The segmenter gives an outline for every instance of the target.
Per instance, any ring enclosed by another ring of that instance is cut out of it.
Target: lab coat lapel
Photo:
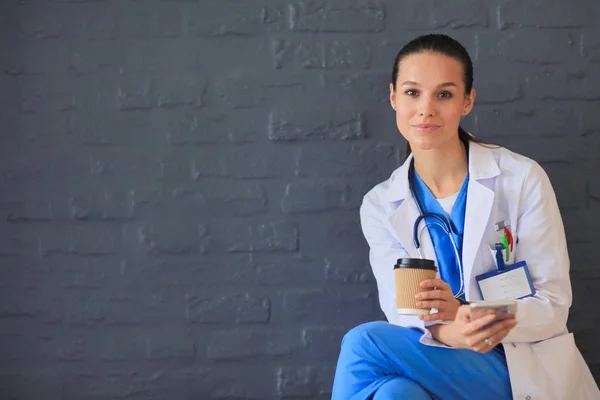
[[[468,298],[472,298],[475,287],[471,287],[473,269],[476,257],[487,229],[491,228],[489,221],[495,199],[495,194],[494,190],[485,185],[486,181],[499,175],[500,171],[492,150],[470,141],[469,148],[469,175],[470,179],[468,187],[463,242],[462,258],[465,284],[465,292]]]
[[[469,184],[465,217],[465,224],[463,240],[462,260],[464,272],[465,290],[467,298],[471,298],[471,289],[470,284],[476,255],[479,250],[485,231],[487,227],[495,196],[494,192],[477,181],[471,180]]]
[[[388,217],[388,221],[392,233],[411,257],[416,258],[420,257],[414,245],[413,237],[414,223],[420,214],[409,188],[408,174],[410,164],[412,160],[412,154],[408,158],[395,176],[391,183],[386,197],[392,209]],[[433,260],[437,266],[437,261],[433,245],[427,229],[424,229],[422,234],[419,239],[421,245],[420,250],[424,258]],[[418,233],[425,226],[424,223],[420,223]]]

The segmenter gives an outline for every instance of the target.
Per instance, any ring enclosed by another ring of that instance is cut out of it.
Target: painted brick
[[[296,175],[303,177],[338,176],[348,176],[367,175],[379,171],[393,171],[399,164],[399,157],[398,150],[395,146],[384,144],[361,145],[357,144],[328,146],[306,146],[299,148],[296,154]]]
[[[58,111],[65,111],[72,110],[77,108],[77,101],[76,97],[68,87],[62,86],[58,87],[53,85],[48,85],[45,79],[37,77],[18,77],[19,97],[19,108],[22,113],[34,113],[39,112],[48,104],[52,105],[53,110]],[[44,88],[42,91],[42,84]]]
[[[586,59],[592,62],[600,62],[600,40],[598,34],[598,30],[594,31],[587,31],[582,34],[582,52]]]
[[[234,178],[246,179],[269,178],[280,177],[291,169],[291,157],[287,155],[285,149],[274,152],[259,147],[249,146],[239,146],[238,148],[228,153],[223,159],[224,165],[228,175]],[[288,167],[286,163],[290,164]]]
[[[271,41],[271,48],[275,69],[281,69],[290,68],[298,66],[305,69],[366,69],[370,67],[371,63],[371,48],[368,43],[362,40],[353,40],[313,42],[279,39]]]
[[[179,328],[167,328],[154,331],[146,336],[146,350],[147,358],[151,360],[193,360],[196,355],[196,350],[194,340],[187,334]]]
[[[330,394],[333,381],[334,367],[321,367],[307,366],[305,367],[282,367],[277,370],[277,383],[278,391],[282,398],[295,398],[299,397],[308,398],[313,398],[316,396]]]
[[[211,238],[207,226],[189,221],[182,221],[169,218],[158,218],[151,222],[141,225],[137,230],[137,237],[139,242],[146,251],[155,254],[193,254],[207,251]]]
[[[133,215],[135,200],[135,193],[134,189],[116,190],[109,188],[97,188],[87,188],[84,190],[75,190],[69,193],[68,201],[71,217],[78,220],[121,220],[131,218]]]
[[[290,29],[294,31],[307,32],[375,32],[382,31],[385,27],[385,7],[383,3],[369,0],[354,0],[350,2],[336,0],[336,1],[324,3],[312,0],[294,2],[289,6],[290,20]]]
[[[594,103],[590,103],[587,108],[581,107],[582,117],[581,125],[582,127],[582,132],[584,135],[598,133],[600,132],[600,115],[594,105]]]
[[[573,162],[577,163],[582,170],[587,171],[592,171],[597,170],[600,166],[600,159],[597,154],[600,150],[600,135],[587,135],[582,137],[577,145],[573,150],[573,154],[572,158]]]
[[[577,148],[576,145],[569,136],[561,137],[549,137],[544,139],[545,144],[544,148],[539,146],[539,139],[534,137],[520,138],[522,137],[498,137],[497,143],[513,151],[531,158],[541,163],[568,163],[572,160]]]
[[[10,185],[6,184],[2,193],[0,193],[0,218],[5,219],[10,222],[35,221],[64,220],[70,217],[70,210],[65,197],[65,192],[56,185],[50,185],[46,187],[39,185],[33,191],[30,186],[19,184]]]
[[[26,38],[41,39],[56,39],[67,36],[71,33],[72,27],[69,22],[61,18],[53,7],[44,6],[43,4],[29,4],[22,8],[22,18],[18,21],[21,31]]]
[[[101,4],[94,4],[86,5],[84,11],[80,9],[78,28],[78,33],[84,37],[92,41],[101,40],[113,40],[117,39],[123,35],[124,24],[119,18],[116,10],[105,7]]]
[[[57,374],[52,372],[21,373],[15,371],[11,372],[4,372],[0,374],[0,391],[6,399],[33,398],[53,398],[60,399],[63,395],[63,385],[57,378]]]
[[[206,89],[206,83],[196,76],[189,75],[185,77],[179,74],[175,76],[168,76],[161,79],[155,79],[153,83],[156,94],[156,101],[158,106],[168,108],[179,106],[189,106],[200,107],[204,105],[204,97]]]
[[[175,118],[167,120],[167,138],[169,142],[175,145],[181,145],[186,146],[191,144],[195,145],[219,143],[224,142],[235,142],[233,143],[254,142],[264,136],[264,132],[267,121],[267,117],[238,110],[234,112],[205,115],[194,113],[179,115]],[[244,124],[238,124],[237,121],[243,120]]]
[[[364,254],[362,257],[354,255],[344,254],[333,254],[335,255],[325,257],[325,279],[330,282],[349,284],[354,283],[366,283],[374,280],[372,271],[369,264],[368,255]]]
[[[111,149],[101,148],[90,148],[84,153],[78,155],[75,161],[85,168],[84,171],[89,171],[90,175],[98,178],[113,179],[131,177],[139,178],[144,177],[151,180],[160,179],[166,179],[175,174],[179,177],[184,176],[191,180],[192,176],[191,165],[190,160],[185,167],[180,164],[187,160],[177,159],[179,169],[175,170],[172,164],[173,157],[169,157],[169,153],[159,156],[155,154],[136,150],[128,151],[122,148]],[[124,158],[125,153],[128,153],[128,158]]]
[[[68,135],[68,139],[86,147],[109,147],[132,146],[138,144],[157,132],[146,114],[134,111],[125,113],[96,113],[92,115],[83,114],[69,117],[68,119],[52,121],[53,125],[52,133],[59,131],[51,136]],[[40,121],[31,117],[21,123],[23,131],[28,130],[28,127]],[[51,141],[52,139],[43,136],[50,136],[51,132],[43,135],[38,131],[37,136],[31,139],[38,141],[42,140]]]
[[[300,235],[300,243],[302,243],[302,249],[321,252],[334,252],[342,254],[349,250],[353,255],[357,248],[362,248],[366,251],[368,251],[362,231],[358,219],[352,218],[351,215],[359,210],[352,210],[353,213],[347,213],[345,218],[344,213],[338,212],[332,219],[324,220],[321,214],[304,214],[302,220],[299,225]]]
[[[364,139],[367,135],[365,128],[365,119],[364,114],[357,112],[337,110],[333,113],[311,108],[299,109],[275,112],[271,113],[270,117],[269,138],[274,141],[288,141],[308,139],[346,140],[359,139]]]
[[[283,212],[287,214],[321,211],[330,211],[339,208],[343,208],[347,206],[350,187],[344,184],[339,184],[334,182],[320,183],[315,182],[307,183],[300,182],[287,185],[281,204]]]
[[[315,261],[308,257],[304,257],[300,254],[292,258],[285,256],[268,254],[262,257],[253,255],[252,260],[252,267],[247,270],[246,274],[242,275],[241,268],[238,268],[234,276],[239,276],[247,282],[252,282],[262,286],[266,285],[278,287],[279,288],[286,285],[311,285],[318,284],[323,282],[323,271],[315,267]]]
[[[145,289],[166,292],[173,290],[181,291],[187,290],[193,293],[198,290],[210,289],[219,286],[224,280],[231,283],[250,282],[253,277],[254,265],[250,255],[207,253],[206,254],[170,255],[164,255],[147,259],[135,259],[127,258],[121,262],[121,272],[118,281],[122,286],[134,291]],[[182,305],[183,310],[180,314],[185,318],[185,305]]]
[[[20,256],[29,255],[30,257],[37,256],[40,252],[40,245],[39,240],[36,234],[20,226],[15,226],[2,224],[0,232],[0,256]]]
[[[119,10],[119,18],[127,20],[127,24],[123,30],[123,35],[127,37],[150,39],[165,38],[174,38],[180,36],[183,30],[183,17],[180,9],[172,4],[165,3],[156,5],[152,7],[148,7],[140,3],[125,3]]]
[[[116,286],[120,285],[122,281],[125,264],[121,258],[113,256],[102,256],[86,257],[85,265],[81,265],[80,260],[77,256],[67,255],[57,255],[41,260],[34,268],[28,276],[28,280],[27,287],[34,289],[37,285],[41,285],[45,282],[52,281],[53,278],[60,282],[58,285],[64,290],[79,291],[100,290],[107,285],[112,286]]]
[[[267,212],[267,200],[264,189],[258,184],[239,182],[233,184],[228,182],[217,181],[190,185],[178,185],[172,192],[172,198],[177,204],[180,207],[187,211],[207,213],[215,216],[218,215],[228,216],[233,215],[249,215]]]
[[[63,395],[65,399],[75,399],[84,397],[90,399],[97,400],[105,398],[113,398],[126,397],[135,398],[141,396],[147,396],[147,393],[154,393],[158,385],[163,374],[156,371],[141,374],[128,371],[116,370],[103,372],[89,371],[86,370],[77,371],[73,373],[74,379],[63,386]]]
[[[74,45],[65,51],[65,58],[61,59],[61,63],[65,63],[63,68],[68,68],[71,73],[77,78],[81,78],[85,77],[93,80],[98,78],[92,74],[99,73],[104,73],[114,71],[120,69],[120,64],[117,60],[125,58],[124,52],[123,48],[115,46],[111,39],[106,41],[86,41],[85,44]],[[75,86],[76,94],[90,94],[85,85],[82,84]],[[82,79],[78,79],[79,84]]]
[[[488,19],[487,10],[484,4],[481,0],[474,1],[464,0],[452,1],[422,0],[410,0],[406,1],[390,3],[387,8],[387,15],[397,17],[396,30],[392,28],[391,24],[387,24],[393,33],[395,31],[416,30],[429,30],[445,28],[485,27],[489,24]]]
[[[478,79],[476,85],[476,103],[482,104],[483,103],[508,103],[520,100],[524,97],[523,91],[519,82],[511,80],[512,81],[493,79]]]
[[[47,225],[42,229],[38,229],[39,241],[39,245],[42,252],[47,255],[54,254],[68,254],[97,255],[112,254],[116,252],[120,246],[121,242],[121,227],[113,224],[97,226],[86,224],[71,226],[67,224],[58,224]]]
[[[585,207],[588,200],[588,194],[586,191],[586,174],[582,172],[576,163],[563,164],[547,163],[543,167],[550,179],[556,195],[559,207],[561,211],[570,210]]]
[[[531,2],[525,4],[516,0],[511,0],[499,4],[499,24],[501,28],[509,28],[515,26],[523,27],[556,28],[579,27],[585,26],[593,24],[594,20],[595,11],[591,5],[577,4],[586,2],[577,1],[570,4],[548,0],[538,0]]]
[[[566,234],[570,243],[591,243],[593,240],[595,232],[600,221],[600,217],[595,215],[591,215],[583,209],[578,209],[576,210],[568,210],[562,213],[562,215],[564,222]]]
[[[252,364],[236,363],[236,365],[228,363],[222,365],[216,364],[208,368],[202,368],[186,369],[180,368],[173,372],[169,372],[166,378],[174,384],[164,390],[164,398],[171,397],[181,399],[195,397],[220,400],[236,398],[249,398],[260,399],[267,398],[273,393],[275,385],[275,377],[265,373],[265,369],[251,368]]]
[[[487,135],[495,135],[504,137],[513,135],[522,136],[536,136],[541,137],[564,136],[570,136],[577,135],[579,131],[579,115],[572,109],[551,108],[547,107],[542,109],[520,107],[519,109],[513,109],[507,106],[500,108],[480,108],[476,111],[477,123],[480,130]]]
[[[120,83],[117,89],[118,108],[122,111],[145,109],[151,109],[154,105],[154,90],[151,79],[143,79],[129,78]]]
[[[43,62],[48,59],[63,60],[68,60],[68,52],[64,42],[47,40],[49,41],[36,41],[27,46],[27,51],[15,52],[14,56],[1,61],[4,70],[7,74],[19,76],[39,75],[56,72],[56,68],[60,67],[60,63],[55,64]]]
[[[289,222],[269,222],[267,223],[260,223],[252,224],[240,230],[230,233],[235,238],[228,249],[231,252],[293,252],[298,250],[298,229],[295,223]]]
[[[216,3],[211,4],[207,4],[192,10],[185,19],[185,23],[186,29],[190,34],[208,38],[219,37],[253,37],[261,34],[273,32],[278,32],[281,28],[283,17],[281,6],[273,6],[269,5],[263,6],[239,3],[233,4],[226,8],[218,7]]]
[[[136,326],[141,326],[146,323],[169,323],[184,322],[184,316],[183,311],[173,314],[174,308],[179,307],[183,310],[184,301],[158,294],[154,294],[142,299],[121,295],[86,295],[80,290],[74,292],[61,302],[55,301],[54,307],[61,306],[64,310],[64,314],[44,313],[44,318],[53,323],[65,323],[74,328],[78,327],[103,326],[132,328],[131,331],[138,333],[135,329]],[[143,335],[131,340],[136,342],[144,343]],[[145,345],[141,344],[140,352],[145,354]],[[168,312],[159,317],[156,312],[167,312]],[[122,355],[126,359],[127,355]],[[135,311],[132,316],[132,310]]]
[[[593,243],[587,242],[569,243],[569,255],[571,262],[571,269],[570,273],[575,274],[573,275],[581,274],[582,281],[593,280],[600,279],[600,271],[594,270],[590,272],[587,266],[594,263],[593,259],[595,252],[594,246],[597,244]],[[584,301],[582,301],[578,303],[583,306]]]
[[[588,178],[587,187],[587,192],[592,200],[597,201],[595,202],[600,202],[600,181],[597,179],[592,178]]]
[[[590,71],[580,70],[546,69],[529,74],[527,78],[527,93],[534,98],[538,100],[552,99],[561,100],[596,100],[600,99],[600,77]]]
[[[319,327],[315,328],[307,328],[303,329],[302,334],[303,341],[308,351],[312,354],[318,355],[325,358],[334,358],[339,355],[342,339],[347,330],[329,327]]]
[[[277,356],[288,356],[302,344],[298,334],[294,335],[284,332],[278,332],[255,328],[243,328],[229,330],[217,331],[212,334],[207,349],[207,354],[210,359],[217,360],[238,360],[257,357],[266,356],[272,357]]]
[[[352,318],[357,322],[373,314],[374,306],[374,293],[371,289],[353,288],[352,291],[342,290],[322,290],[316,289],[292,290],[284,292],[281,297],[282,304],[282,308],[286,314],[286,318],[301,323],[325,323],[339,319],[351,309],[352,311]],[[324,304],[329,304],[327,308],[320,306]]]
[[[486,60],[502,59],[516,62],[527,63],[555,64],[579,58],[579,54],[577,42],[578,38],[563,30],[549,30],[522,29],[509,33],[486,33],[478,34],[478,46],[480,58]],[[531,43],[538,43],[532,47]]]
[[[341,74],[337,72],[333,73],[328,71],[321,74],[320,78],[319,97],[321,101],[335,103],[341,98],[346,102],[351,104],[356,103],[360,104],[364,101],[379,103],[389,104],[389,93],[387,89],[392,75],[388,72],[363,72],[352,74]]]
[[[188,295],[187,300],[186,313],[187,319],[190,323],[213,324],[239,324],[268,323],[270,315],[270,303],[268,297],[254,295],[246,292],[246,293],[227,294],[218,296],[198,296]]]
[[[224,82],[219,84],[218,90],[223,101],[232,108],[248,108],[259,107],[264,104],[265,96],[264,86],[256,79],[239,78]]]

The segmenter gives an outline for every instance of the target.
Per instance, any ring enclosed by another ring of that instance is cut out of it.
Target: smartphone
[[[503,300],[499,301],[478,301],[470,303],[470,315],[472,320],[477,319],[489,314],[496,314],[496,321],[508,318],[513,318],[516,316],[517,306],[517,302],[514,300]]]

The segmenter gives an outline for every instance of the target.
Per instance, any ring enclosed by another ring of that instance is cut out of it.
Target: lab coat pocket
[[[574,339],[573,334],[569,333],[539,342],[532,345],[532,349],[539,361],[541,369],[547,374],[548,381],[557,399],[568,399],[574,393],[579,381],[579,364],[578,351]]]

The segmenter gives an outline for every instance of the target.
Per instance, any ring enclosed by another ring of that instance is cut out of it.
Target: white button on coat
[[[502,148],[492,148],[469,142],[469,180],[462,255],[466,298],[470,301],[481,299],[475,277],[496,267],[487,246],[500,241],[500,234],[493,229],[497,221],[509,221],[514,238],[514,256],[516,261],[525,260],[528,264],[537,294],[533,297],[518,300],[517,325],[503,341],[505,350],[514,398],[600,400],[600,392],[566,325],[572,295],[569,274],[570,267],[563,224],[553,189],[547,175],[536,162]],[[390,323],[420,328],[423,332],[421,342],[427,345],[445,346],[432,338],[422,321],[412,316],[401,316],[396,313],[393,266],[399,257],[419,257],[413,244],[413,225],[419,214],[409,189],[408,171],[412,156],[386,180],[365,195],[360,211],[362,229],[370,248],[370,262],[378,285],[380,305]],[[436,259],[431,240],[425,229],[421,242],[421,250],[425,258]]]

